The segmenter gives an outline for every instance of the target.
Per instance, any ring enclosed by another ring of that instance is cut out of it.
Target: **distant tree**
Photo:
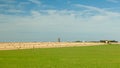
[[[78,40],[76,41],[73,42],[83,42]]]

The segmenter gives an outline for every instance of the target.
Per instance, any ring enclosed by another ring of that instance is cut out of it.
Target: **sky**
[[[24,42],[33,41],[57,41],[58,38],[61,38],[61,41],[74,41],[78,40],[83,41],[89,41],[106,40],[104,39],[112,40],[116,40],[120,41],[120,4],[120,0],[0,0],[0,42],[20,41]]]

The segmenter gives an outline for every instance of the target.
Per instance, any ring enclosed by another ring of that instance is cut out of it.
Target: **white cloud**
[[[103,9],[98,8],[96,7],[85,5],[79,4],[75,4],[75,7],[82,8],[86,8],[86,9],[95,11],[106,14],[107,12]]]
[[[22,9],[25,8],[25,4],[28,4],[28,2],[24,2],[26,3],[20,3],[16,5],[14,4],[9,3],[11,4],[0,4],[0,9],[1,7],[0,12],[0,14],[7,13],[13,13],[14,14],[19,13],[23,13],[25,10]]]
[[[9,4],[0,4],[0,8],[13,8],[14,6],[15,5]]]
[[[20,13],[24,13],[24,9],[23,11],[22,8],[18,7],[16,8],[14,5],[10,4],[12,5],[5,4],[1,4],[0,6],[1,10],[0,8],[0,14],[5,13],[15,13],[13,14]],[[6,10],[6,8],[7,8],[7,9]]]
[[[81,15],[78,17],[75,16],[81,13],[80,11],[76,12],[78,11],[72,11],[62,10],[64,11],[60,10],[62,11],[52,10],[47,10],[46,12],[49,14],[45,15],[37,11],[31,11],[31,16],[23,16],[25,17],[18,16],[14,16],[4,15],[0,16],[1,21],[3,21],[3,19],[5,24],[5,22],[8,23],[17,23],[15,24],[19,26],[23,27],[22,26],[27,28],[34,29],[42,31],[44,29],[45,31],[49,31],[48,29],[50,28],[54,30],[52,31],[56,31],[55,27],[56,28],[58,28],[58,30],[65,31],[67,30],[68,32],[72,30],[74,33],[74,31],[78,31],[79,33],[79,30],[75,30],[81,28],[80,30],[83,29],[86,31],[88,30],[89,31],[86,26],[90,26],[91,28],[92,24],[94,26],[98,24],[98,23],[103,24],[107,23],[111,24],[115,24],[110,22],[114,20],[114,19],[117,20],[115,19],[120,20],[116,18],[120,18],[119,16],[112,15],[114,16],[108,15],[102,15],[98,14],[93,16],[91,16],[88,18],[84,17]],[[65,14],[69,12],[70,12],[70,14]],[[96,29],[92,28],[90,29],[94,29],[94,30]],[[4,20],[8,19],[7,21]],[[105,26],[104,28],[106,28]],[[50,26],[52,27],[49,27]]]
[[[101,14],[105,16],[105,15],[112,16],[120,16],[120,13],[109,11],[107,11],[107,10],[96,7],[92,6],[84,5],[79,4],[75,4],[76,7],[81,8],[85,8],[89,10],[99,12],[98,14]]]
[[[31,3],[29,2],[20,2],[19,5],[22,6],[29,5]]]
[[[16,3],[16,0],[0,0],[0,2],[11,3]]]
[[[24,13],[24,11],[16,9],[9,9],[11,10],[7,10],[7,12],[12,13]]]
[[[115,3],[119,3],[120,1],[118,0],[107,0],[107,1]]]
[[[8,7],[8,5],[4,4],[0,4],[0,7]]]
[[[36,5],[41,5],[41,2],[38,0],[28,0],[31,1],[33,3],[38,4]]]

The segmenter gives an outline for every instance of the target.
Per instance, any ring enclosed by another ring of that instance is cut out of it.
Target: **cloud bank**
[[[20,9],[16,9],[14,8],[7,11],[7,12],[11,13],[15,13],[13,14],[0,14],[0,30],[1,34],[0,36],[1,40],[0,41],[6,40],[7,38],[7,42],[9,40],[15,41],[13,40],[22,41],[20,40],[29,41],[56,41],[57,38],[60,37],[65,41],[78,40],[91,40],[110,39],[115,39],[120,40],[120,39],[116,37],[119,36],[120,14],[120,13],[109,11],[105,9],[87,5],[79,4],[75,4],[71,5],[75,8],[80,9],[85,9],[83,10],[71,10],[65,9],[61,10],[53,9],[37,10],[35,9],[29,10],[28,14],[24,15],[18,15],[21,13],[25,14],[26,10]],[[32,2],[36,4],[41,4],[41,2],[36,2],[39,0],[29,0]]]

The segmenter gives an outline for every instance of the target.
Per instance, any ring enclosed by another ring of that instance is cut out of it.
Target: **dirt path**
[[[25,49],[38,48],[49,48],[62,47],[68,47],[81,46],[91,46],[100,45],[104,45],[104,43],[82,43],[68,42],[59,42],[61,43],[57,42],[19,42],[21,43],[16,42],[12,43],[14,42],[10,42],[8,43],[0,43],[0,50],[10,50],[21,49]]]

